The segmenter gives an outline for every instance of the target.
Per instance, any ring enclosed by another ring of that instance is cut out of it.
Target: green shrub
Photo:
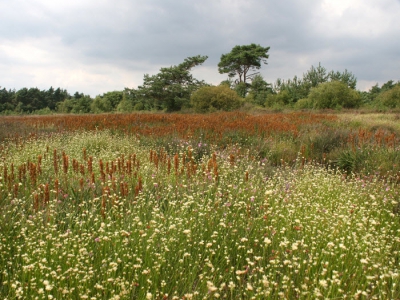
[[[139,102],[135,104],[133,109],[136,111],[140,111],[144,110],[144,104],[141,102]]]
[[[313,103],[307,98],[302,98],[304,99],[300,99],[295,103],[294,108],[299,109],[312,109],[313,107]]]
[[[191,103],[193,107],[196,112],[206,112],[218,110],[223,110],[228,111],[236,109],[242,106],[243,102],[241,97],[233,90],[231,90],[228,86],[224,85],[218,86],[206,86],[199,89],[191,95]]]
[[[376,100],[379,106],[380,105],[390,108],[400,108],[400,85],[398,85],[393,88],[378,95],[377,99]]]
[[[333,81],[329,82],[323,83],[312,89],[308,97],[308,101],[313,104],[313,108],[320,109],[324,109],[328,108],[337,109],[342,107],[345,108],[354,108],[359,107],[361,102],[361,98],[360,94],[356,91],[350,88],[344,83],[337,81]]]
[[[265,106],[268,107],[277,107],[277,106],[281,107],[289,104],[291,99],[289,93],[285,90],[277,94],[268,94],[267,98],[266,96]]]
[[[45,107],[47,108],[43,108],[38,110],[33,111],[33,113],[31,114],[38,115],[49,115],[53,113],[53,112],[49,107]]]
[[[120,112],[132,112],[133,110],[134,109],[131,101],[127,99],[123,99],[118,105],[117,107],[117,111]]]

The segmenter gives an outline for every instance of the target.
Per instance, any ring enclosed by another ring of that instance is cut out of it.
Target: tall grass
[[[211,145],[223,150],[228,145],[235,145],[239,148],[252,150],[252,155],[261,160],[266,160],[271,167],[294,164],[299,151],[306,161],[314,161],[342,168],[345,172],[369,174],[377,169],[382,176],[400,181],[400,165],[391,163],[399,156],[400,144],[400,133],[395,115],[388,114],[370,115],[341,114],[337,115],[309,113],[283,113],[256,115],[240,112],[230,113],[217,113],[208,115],[150,114],[90,115],[81,116],[75,115],[4,117],[1,121],[4,130],[0,130],[0,140],[5,138],[16,143],[24,136],[39,136],[43,134],[50,135],[54,133],[84,130],[99,130],[107,129],[116,134],[134,134],[150,147],[163,148],[170,154],[174,154],[183,143],[191,143],[191,148],[201,148],[202,152],[197,152],[198,159],[204,154],[211,154]],[[362,156],[362,166],[355,162]]]
[[[239,299],[340,299],[344,298],[395,299],[400,298],[399,257],[400,246],[399,193],[395,182],[381,181],[378,177],[348,176],[332,169],[302,159],[306,152],[299,153],[291,165],[286,164],[273,170],[268,163],[271,153],[261,161],[248,140],[245,144],[209,145],[202,149],[204,141],[187,139],[158,142],[131,135],[114,134],[107,130],[90,131],[57,133],[2,145],[0,201],[0,294],[2,299],[205,299],[216,298]]]

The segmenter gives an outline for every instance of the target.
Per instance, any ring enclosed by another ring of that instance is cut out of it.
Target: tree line
[[[40,90],[36,88],[23,88],[17,91],[0,87],[0,114],[46,114],[55,112],[60,113],[104,113],[109,112],[156,111],[161,110],[169,112],[182,110],[200,112],[210,112],[218,110],[231,110],[239,108],[244,105],[277,109],[283,108],[302,109],[347,108],[368,107],[379,109],[389,109],[400,108],[400,83],[390,80],[381,86],[377,84],[371,88],[368,92],[356,91],[357,78],[349,71],[328,71],[320,64],[313,66],[300,77],[296,76],[292,79],[277,79],[275,83],[267,83],[258,71],[262,65],[267,63],[269,47],[264,47],[255,44],[236,46],[228,53],[222,55],[217,70],[222,74],[227,74],[228,78],[216,86],[207,83],[192,76],[191,70],[205,62],[208,57],[200,55],[186,58],[183,62],[177,65],[163,68],[155,75],[144,74],[143,85],[133,88],[126,88],[121,91],[111,91],[97,96],[93,99],[88,95],[77,92],[71,96],[65,89],[51,87],[47,90]]]

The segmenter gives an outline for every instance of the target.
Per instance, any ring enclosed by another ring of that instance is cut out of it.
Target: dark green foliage
[[[135,111],[140,111],[145,109],[144,104],[140,102],[138,102],[138,104],[137,102],[133,108]]]
[[[339,71],[333,72],[335,71],[331,71],[328,75],[329,80],[332,81],[339,81],[345,84],[350,88],[355,90],[356,88],[357,80],[355,76],[350,72],[345,69],[345,71],[341,73]]]
[[[233,86],[233,88],[236,93],[237,93],[239,97],[245,98],[247,94],[247,92],[249,88],[247,83],[241,82],[237,84]]]
[[[323,83],[335,81],[341,82],[348,87],[352,89],[355,89],[357,81],[354,75],[350,72],[346,70],[342,73],[338,71],[331,71],[327,73],[326,69],[319,64],[317,67],[311,66],[311,68],[304,74],[302,79],[296,76],[293,79],[285,80],[278,78],[274,86],[274,91],[279,94],[286,90],[287,93],[284,97],[289,99],[284,101],[285,105],[293,105],[301,99],[307,98],[310,93],[311,89],[316,87]],[[307,100],[302,100],[301,104],[295,107],[304,108],[308,108]],[[276,103],[275,98],[272,102]]]
[[[104,94],[101,96],[97,96],[93,101],[91,105],[91,111],[95,113],[99,113],[110,112],[116,111],[118,106],[122,100],[123,98],[123,92],[121,91],[114,91],[112,92],[108,92]]]
[[[71,97],[66,91],[59,88],[55,90],[51,86],[49,90],[40,90],[37,88],[23,88],[17,91],[13,90],[7,90],[4,88],[0,90],[0,112],[4,114],[18,113],[21,114],[28,113],[32,113],[36,111],[40,111],[47,108],[54,111],[59,103]]]
[[[110,102],[108,98],[103,98],[99,96],[97,96],[93,101],[91,105],[91,111],[94,113],[98,113],[111,112],[112,110],[111,102]]]
[[[308,99],[314,108],[319,109],[325,109],[329,108],[333,109],[342,108],[355,108],[359,106],[361,102],[360,94],[356,91],[350,88],[344,83],[337,81],[333,81],[329,82],[323,83],[317,87],[313,88],[310,92]]]
[[[364,152],[360,151],[356,151],[348,150],[347,151],[343,151],[340,155],[337,161],[337,166],[342,170],[343,170],[349,174],[353,172],[355,173],[360,171],[367,158]]]
[[[269,57],[268,52],[271,47],[263,47],[258,45],[254,44],[240,46],[236,46],[232,49],[230,53],[224,54],[221,57],[220,62],[218,65],[218,69],[221,74],[227,73],[230,78],[237,76],[239,76],[238,83],[246,83],[246,79],[255,74],[248,74],[249,71],[257,70],[261,68],[261,63],[266,64]]]
[[[196,112],[200,112],[203,113],[218,110],[223,110],[228,111],[239,108],[243,102],[242,100],[235,91],[231,89],[226,85],[222,85],[218,86],[205,86],[201,88],[192,94],[191,99],[191,103]]]
[[[260,75],[255,75],[252,79],[252,81],[249,87],[249,92],[246,98],[246,100],[253,103],[257,105],[264,106],[267,98],[267,96],[272,94],[272,89],[270,84],[266,82],[262,76]]]
[[[2,112],[9,111],[13,111],[15,107],[14,103],[13,105],[13,100],[15,95],[15,91],[9,90],[9,91],[4,88],[2,89],[0,89],[0,111]]]
[[[90,113],[91,111],[91,107],[92,101],[93,101],[89,95],[79,94],[81,93],[76,92],[72,98],[67,99],[62,102],[58,103],[57,107],[57,111],[61,113],[76,113],[80,114],[85,113]]]
[[[319,62],[317,67],[312,66],[301,78],[296,76],[292,79],[284,80],[278,78],[273,87],[268,83],[258,73],[248,74],[252,71],[260,69],[263,63],[267,63],[269,47],[263,47],[254,43],[249,45],[236,46],[228,53],[222,55],[218,67],[219,73],[228,73],[228,79],[221,83],[237,93],[238,97],[245,98],[248,107],[259,106],[265,106],[278,111],[285,108],[308,109],[332,108],[334,109],[363,107],[381,110],[396,109],[400,108],[400,82],[388,81],[381,86],[376,84],[368,91],[355,92],[357,81],[356,77],[345,68],[345,72],[333,71],[328,72]],[[124,88],[126,90],[108,92],[93,99],[88,95],[77,92],[72,96],[65,90],[51,87],[47,90],[40,90],[36,88],[23,88],[19,90],[9,90],[0,87],[0,114],[4,115],[23,114],[48,114],[53,112],[66,113],[88,113],[127,112],[143,110],[163,110],[169,112],[185,109],[190,112],[192,103],[190,99],[193,92],[208,84],[194,78],[190,73],[192,68],[202,64],[208,57],[199,55],[186,58],[181,64],[169,67],[161,68],[159,73],[154,75],[145,74],[143,84],[135,89]],[[225,105],[219,105],[217,100],[214,104],[205,102],[195,109],[204,112],[203,105],[205,110],[232,109]]]
[[[396,87],[400,85],[400,82],[394,83],[393,79],[385,83],[380,88],[378,84],[376,84],[372,88],[367,92],[361,92],[362,103],[369,106],[381,109],[390,108],[395,108],[393,101],[396,97],[396,92],[387,93]],[[380,98],[378,101],[378,97]]]
[[[201,86],[205,85],[204,81],[199,81],[190,74],[190,70],[194,67],[203,63],[207,58],[207,56],[197,56],[186,58],[183,63],[176,66],[172,66],[167,68],[161,68],[159,73],[151,76],[147,74],[144,77],[143,85],[138,87],[135,97],[143,103],[147,103],[147,105],[156,110],[163,109],[167,111],[177,111],[184,107],[189,106],[190,102],[190,95]]]
[[[117,111],[120,112],[131,112],[135,110],[134,107],[133,100],[127,97],[127,93],[124,91],[122,95],[122,99],[117,106]]]

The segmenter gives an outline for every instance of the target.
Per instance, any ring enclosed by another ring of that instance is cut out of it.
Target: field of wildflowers
[[[349,299],[400,299],[400,200],[396,159],[399,154],[398,133],[379,129],[372,131],[361,128],[347,131],[337,124],[337,116],[298,113],[252,116],[240,113],[209,115],[152,115],[148,114],[87,116],[14,117],[3,120],[3,125],[17,122],[22,129],[15,133],[8,129],[0,148],[0,298],[5,299]],[[385,156],[378,168],[371,162],[357,158],[366,151],[375,158],[376,152]],[[359,174],[350,168],[336,169],[348,163],[358,163]]]

